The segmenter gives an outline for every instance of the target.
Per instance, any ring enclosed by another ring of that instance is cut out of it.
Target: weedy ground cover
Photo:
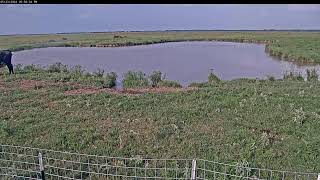
[[[87,74],[78,67],[66,72],[52,69],[49,71],[33,65],[16,68],[16,74],[9,76],[5,68],[0,69],[0,143],[67,151],[73,151],[101,155],[133,157],[138,156],[154,158],[200,158],[225,162],[248,162],[250,166],[264,168],[319,172],[320,166],[318,158],[320,153],[319,147],[320,139],[319,129],[320,125],[320,85],[318,81],[275,80],[263,80],[241,79],[229,81],[220,81],[219,84],[197,83],[201,87],[192,91],[182,91],[163,93],[154,93],[146,92],[140,95],[118,94],[103,92],[88,94],[69,95],[64,92],[86,86],[102,88],[100,80],[104,77]]]

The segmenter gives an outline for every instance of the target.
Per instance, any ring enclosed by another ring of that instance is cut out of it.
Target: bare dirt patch
[[[47,85],[48,83],[44,81],[32,80],[22,80],[21,79],[20,84],[21,89],[26,90],[26,91],[36,89],[40,89]]]
[[[7,90],[7,88],[2,80],[0,78],[0,90]]]
[[[86,88],[81,88],[73,90],[69,90],[64,92],[65,95],[73,95],[88,94],[95,94],[100,92],[104,90],[102,89],[101,89],[93,87],[84,87]]]

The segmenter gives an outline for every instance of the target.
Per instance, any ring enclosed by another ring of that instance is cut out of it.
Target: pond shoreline
[[[286,54],[281,52],[272,50],[271,46],[277,41],[267,40],[263,40],[241,39],[194,39],[184,40],[186,39],[181,40],[177,39],[179,40],[165,40],[155,41],[135,42],[131,42],[131,41],[123,43],[114,43],[98,44],[86,43],[76,42],[72,43],[50,44],[38,44],[25,47],[19,47],[15,49],[9,49],[15,52],[34,49],[54,47],[93,47],[102,48],[123,47],[138,46],[145,45],[158,44],[174,42],[191,42],[195,41],[208,42],[214,41],[219,42],[225,42],[244,43],[257,44],[261,44],[265,45],[265,52],[269,55],[278,59],[278,60],[282,60],[286,61],[293,62],[300,64],[309,65],[313,65],[320,64],[320,63],[315,62],[314,60],[301,57],[297,58],[289,58],[290,54]]]

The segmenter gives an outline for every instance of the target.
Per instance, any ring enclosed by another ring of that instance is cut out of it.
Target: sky
[[[53,5],[3,5],[0,5],[0,13],[1,21],[0,34],[35,34],[52,33],[75,32],[129,31],[169,30],[200,29],[206,30],[215,29],[316,29],[320,29],[320,4],[311,4],[305,5],[301,4],[251,5],[248,4],[236,5],[212,4],[208,5],[203,4],[199,5],[191,4],[151,4],[147,5],[141,4],[111,4],[101,5],[87,4],[79,5],[75,4]]]

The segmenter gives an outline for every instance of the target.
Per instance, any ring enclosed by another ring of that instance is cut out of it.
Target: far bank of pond
[[[261,44],[208,41],[193,41],[191,42],[176,42],[136,46],[111,48],[83,47],[55,47],[27,50],[14,53],[13,64],[37,64],[45,66],[56,62],[60,62],[69,66],[80,65],[88,71],[93,72],[100,68],[108,72],[116,72],[119,76],[118,81],[120,82],[124,73],[130,70],[137,71],[142,71],[148,74],[155,70],[159,70],[166,75],[166,79],[175,80],[185,86],[192,82],[199,82],[206,81],[210,69],[213,69],[214,73],[224,80],[228,80],[240,78],[258,78],[262,79],[268,76],[273,76],[280,79],[286,71],[297,71],[304,75],[307,68],[315,68],[319,70],[319,65],[301,65],[291,62],[285,61],[281,61],[274,57],[269,56],[265,51],[265,45]]]

